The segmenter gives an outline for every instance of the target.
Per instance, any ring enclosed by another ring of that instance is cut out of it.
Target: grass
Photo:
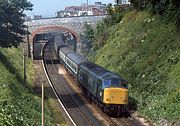
[[[96,52],[95,62],[106,68],[119,74],[129,82],[130,97],[131,97],[130,101],[129,106],[138,105],[133,109],[136,109],[143,115],[157,122],[161,119],[166,119],[172,122],[176,122],[180,120],[180,54],[180,33],[173,22],[166,23],[162,21],[161,17],[149,13],[144,11],[131,11],[126,14],[121,22],[115,26],[115,28],[111,31],[110,36],[105,43],[106,43],[103,47]]]
[[[41,101],[39,97],[34,94],[31,87],[29,83],[33,82],[32,81],[32,77],[33,71],[32,63],[29,59],[27,69],[27,85],[22,84],[23,80],[22,72],[23,74],[22,63],[22,50],[19,48],[7,48],[9,49],[0,48],[0,125],[5,126],[35,126],[33,125],[40,126],[41,124]],[[47,109],[45,111],[45,122],[46,126],[53,126],[52,119],[53,121],[51,112]]]
[[[60,106],[58,102],[56,102],[58,101],[52,98],[48,98],[48,101],[46,101],[46,104],[48,104],[48,108],[52,111],[53,122],[56,122],[56,124],[60,124],[62,126],[67,126],[67,123],[63,117],[61,111],[60,110]],[[51,94],[52,97],[54,94]]]

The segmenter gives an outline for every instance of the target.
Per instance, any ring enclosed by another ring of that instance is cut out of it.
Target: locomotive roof
[[[68,53],[67,56],[69,58],[76,64],[79,65],[80,64],[88,61],[84,56],[79,54],[75,52],[70,52],[72,53]]]
[[[80,66],[83,66],[81,67],[85,69],[92,74],[94,74],[97,78],[102,79],[116,78],[120,78],[120,76],[118,76],[118,75],[107,70],[102,67],[90,62],[86,62],[88,63],[84,63]]]
[[[67,47],[64,47],[60,49],[65,55],[69,53],[75,52],[74,51]]]

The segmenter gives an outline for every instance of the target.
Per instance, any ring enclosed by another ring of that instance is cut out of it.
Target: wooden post
[[[44,84],[42,82],[42,126],[44,126]]]
[[[26,44],[24,42],[23,55],[23,68],[24,70],[23,69],[24,77],[24,86],[26,83]]]
[[[31,58],[30,50],[30,46],[29,33],[29,26],[27,24],[27,46],[26,44],[27,48],[27,57],[30,58]]]

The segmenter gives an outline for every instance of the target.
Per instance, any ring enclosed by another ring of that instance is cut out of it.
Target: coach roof
[[[83,56],[77,53],[73,52],[70,53],[69,54],[68,52],[67,57],[72,60],[75,64],[80,65],[81,63],[88,62],[88,60]]]
[[[69,53],[75,52],[74,51],[67,47],[64,47],[60,49],[63,53],[63,54],[67,55]]]

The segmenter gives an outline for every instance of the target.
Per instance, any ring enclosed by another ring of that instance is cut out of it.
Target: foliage
[[[31,89],[30,85],[23,85],[22,80],[22,72],[23,74],[22,65],[22,50],[19,49],[21,48],[11,48],[3,49],[5,48],[0,48],[0,99],[0,125],[3,126],[37,126],[41,125],[41,100],[39,97],[35,96]],[[31,80],[32,82],[33,67],[32,62],[28,60],[27,69],[27,76],[28,80],[27,84]],[[51,113],[46,109],[45,110],[45,122],[46,126],[53,126],[52,121]]]
[[[88,51],[92,48],[94,39],[94,31],[91,25],[90,25],[86,23],[84,25],[84,30],[82,34],[81,32],[81,36],[80,34],[82,45],[83,43],[86,47],[85,46],[86,49],[84,50]]]
[[[104,46],[98,50],[95,59],[96,63],[106,68],[119,74],[126,79],[129,83],[130,96],[132,97],[130,101],[130,105],[137,103],[138,111],[142,114],[149,117],[154,120],[157,121],[163,118],[167,119],[170,121],[178,121],[180,117],[180,63],[180,32],[177,28],[174,22],[162,22],[161,16],[155,16],[148,12],[131,11],[131,12],[126,13],[124,17],[121,22],[116,25],[111,30],[110,35],[106,41]]]
[[[23,37],[26,33],[24,22],[24,17],[25,15],[23,14],[24,10],[31,10],[32,4],[26,0],[0,0],[0,47],[10,47],[14,46],[16,47],[21,43],[19,42],[23,42]]]
[[[122,6],[124,5],[121,6],[116,4],[116,6],[115,4],[113,8],[112,4],[108,4],[107,7],[107,12],[109,16],[110,17],[106,18],[103,22],[108,26],[111,26],[115,24],[120,22],[125,12],[126,12],[130,9],[129,6],[126,5]]]
[[[123,15],[130,9],[129,6],[125,6],[115,5],[113,7],[111,3],[107,5],[107,12],[109,16],[108,16],[102,20],[103,21],[97,23],[96,27],[94,29],[89,25],[87,23],[85,24],[83,34],[82,32],[80,36],[81,38],[82,43],[85,47],[82,50],[82,52],[86,55],[87,52],[89,54],[89,57],[92,57],[92,59],[90,58],[92,61],[93,59],[93,57],[91,55],[95,55],[97,50],[104,45],[109,35],[110,29],[114,27],[112,26],[118,23],[122,20]]]
[[[169,20],[167,21],[172,20],[176,19],[176,23],[179,28],[180,24],[180,1],[178,0],[131,0],[129,1],[133,4],[134,8],[139,9],[148,9],[152,12],[156,14],[162,15],[162,17],[165,17],[166,21],[167,19]]]

